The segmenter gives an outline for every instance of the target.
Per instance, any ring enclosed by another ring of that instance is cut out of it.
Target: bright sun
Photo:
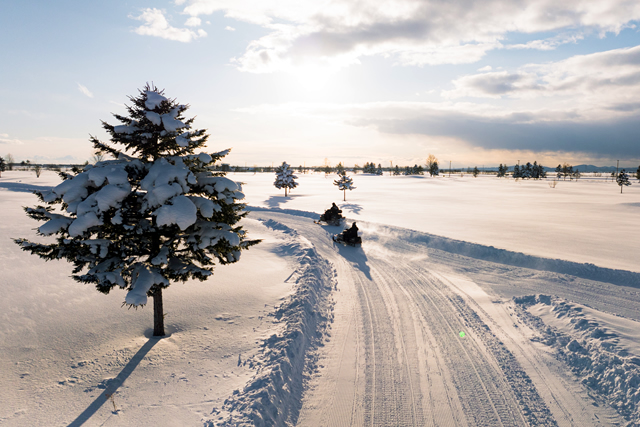
[[[342,82],[339,75],[339,70],[333,67],[322,65],[303,65],[291,70],[290,73],[292,79],[291,83],[297,93],[303,93],[310,96],[316,96],[321,95],[322,97],[329,96],[339,90]]]

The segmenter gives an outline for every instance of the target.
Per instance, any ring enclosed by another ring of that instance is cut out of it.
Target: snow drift
[[[273,316],[282,323],[281,333],[274,334],[262,343],[260,352],[256,357],[242,362],[256,368],[255,377],[241,390],[236,390],[233,395],[226,400],[220,410],[214,409],[215,417],[204,424],[208,427],[219,426],[268,426],[295,425],[300,409],[304,383],[309,374],[315,370],[317,358],[314,351],[322,344],[332,319],[332,303],[329,296],[336,283],[334,267],[320,256],[312,244],[294,230],[281,223],[267,219],[263,224],[274,230],[280,231],[288,238],[279,250],[284,254],[297,258],[298,267],[291,276],[296,283],[294,292],[274,311]]]

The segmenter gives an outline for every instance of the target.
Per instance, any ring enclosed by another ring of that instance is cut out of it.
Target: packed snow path
[[[585,391],[552,356],[529,341],[532,331],[516,319],[508,298],[492,298],[465,274],[485,275],[497,265],[484,262],[437,251],[386,233],[384,227],[375,230],[359,223],[365,234],[365,242],[362,248],[345,247],[332,242],[331,235],[340,231],[340,227],[320,227],[303,215],[292,215],[270,211],[257,211],[251,216],[285,223],[315,244],[318,252],[336,266],[338,277],[334,323],[317,376],[310,381],[310,388],[304,396],[298,426],[554,426],[612,425],[621,421],[614,411],[605,407],[595,407]],[[499,285],[514,279],[523,269],[504,267]],[[595,288],[581,291],[585,300],[594,302],[603,291]],[[548,275],[549,285],[563,288],[555,273],[541,272]]]

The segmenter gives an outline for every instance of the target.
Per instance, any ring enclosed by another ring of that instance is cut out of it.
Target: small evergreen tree
[[[334,185],[337,185],[339,190],[343,190],[344,194],[343,200],[346,201],[346,190],[354,190],[356,187],[353,186],[353,182],[351,177],[347,176],[347,175],[345,171],[344,171],[340,174],[338,179],[334,181]]]
[[[336,173],[340,175],[341,174],[346,170],[340,161],[336,167]]]
[[[393,170],[393,175],[395,175],[396,176],[401,174],[400,170],[398,165],[397,164]]]
[[[546,177],[546,173],[543,166],[537,164],[537,161],[534,161],[531,172],[531,177],[535,179],[540,179]]]
[[[381,176],[383,175],[383,172],[381,164],[378,164],[376,171],[375,169],[375,174]],[[640,171],[640,168],[639,169]]]
[[[474,178],[478,176],[479,172],[479,170],[476,165],[476,168],[475,166],[472,173],[474,177]]]
[[[577,180],[581,178],[581,172],[577,169],[573,171],[572,176],[573,178]]]
[[[497,176],[498,177],[500,178],[505,176],[506,174],[506,166],[504,166],[501,164],[500,164],[498,169]]]
[[[636,179],[640,180],[640,166],[639,166],[636,172]]]
[[[212,275],[215,261],[223,265],[239,261],[241,251],[259,242],[250,240],[238,222],[245,214],[244,205],[236,201],[244,197],[238,184],[225,177],[223,172],[213,172],[215,162],[228,154],[228,150],[211,154],[195,151],[205,146],[208,136],[204,130],[191,130],[194,118],[186,119],[182,115],[189,107],[164,96],[162,91],[148,85],[135,97],[128,97],[133,104],[127,107],[128,116],[114,115],[121,124],[116,126],[103,122],[103,127],[110,136],[110,143],[103,143],[95,137],[90,137],[95,149],[110,154],[114,159],[87,166],[71,174],[61,173],[63,182],[49,191],[35,192],[41,202],[48,205],[25,209],[26,214],[37,221],[48,221],[37,230],[39,235],[57,237],[54,244],[33,243],[25,239],[14,240],[22,249],[47,260],[65,259],[74,265],[72,278],[79,282],[94,284],[98,291],[107,294],[116,286],[128,290],[123,306],[145,306],[148,296],[154,297],[154,336],[164,336],[162,290],[173,282],[194,279],[204,280]],[[61,213],[54,212],[54,206],[63,209]]]
[[[558,179],[562,177],[563,176],[562,171],[562,165],[560,164],[555,168],[556,176]]]
[[[6,164],[5,160],[1,157],[0,158],[0,176],[1,178],[1,173],[5,171],[6,169]]]
[[[276,175],[276,179],[274,183],[274,186],[279,189],[284,188],[285,192],[285,197],[287,196],[287,192],[294,188],[298,187],[298,183],[296,182],[297,176],[293,175],[293,172],[289,165],[285,162],[283,162],[282,165],[278,166],[275,171]]]
[[[438,159],[432,154],[429,154],[426,165],[427,165],[427,169],[431,177],[439,175]]]
[[[618,175],[616,179],[617,184],[619,185],[621,189],[621,193],[622,193],[623,187],[631,185],[629,178],[624,169],[622,169],[622,170]]]
[[[518,179],[522,177],[520,170],[520,167],[517,163],[514,167],[513,173],[512,175],[514,179]]]

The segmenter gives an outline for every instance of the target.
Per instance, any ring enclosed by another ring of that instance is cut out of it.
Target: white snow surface
[[[541,257],[593,264],[603,267],[640,272],[640,263],[637,256],[637,243],[640,239],[638,216],[640,212],[640,183],[636,180],[621,194],[618,185],[605,177],[589,177],[587,173],[578,181],[559,181],[554,189],[549,186],[550,180],[517,180],[480,175],[476,178],[469,174],[433,177],[425,176],[353,175],[358,188],[350,193],[347,202],[342,202],[342,193],[332,183],[338,176],[334,174],[299,174],[296,194],[286,198],[274,191],[269,178],[271,174],[236,173],[228,177],[244,183],[245,202],[252,206],[299,210],[322,213],[335,201],[349,218],[396,226],[444,237]]]
[[[637,324],[640,320],[640,269],[637,264],[637,215],[640,204],[638,186],[629,186],[621,195],[617,184],[597,178],[560,183],[553,189],[545,181],[516,181],[485,177],[421,177],[357,175],[358,188],[344,204],[331,176],[300,174],[298,194],[286,198],[273,188],[273,174],[234,174],[205,183],[226,197],[240,193],[239,180],[252,213],[242,222],[252,237],[264,241],[246,252],[239,263],[218,268],[207,282],[174,283],[164,292],[168,338],[151,340],[152,310],[120,308],[126,293],[115,289],[107,296],[69,279],[70,266],[63,262],[47,263],[20,250],[9,238],[48,239],[33,235],[34,224],[20,208],[37,204],[30,191],[55,187],[60,181],[47,170],[38,180],[31,171],[7,171],[0,177],[0,238],[8,242],[0,255],[2,298],[0,302],[0,425],[59,425],[150,426],[163,425],[236,426],[446,425],[583,426],[639,425],[640,341]],[[335,200],[349,219],[357,221],[364,244],[358,249],[335,244],[330,237],[342,229],[312,223]],[[58,187],[53,196],[75,199],[85,184]],[[154,280],[153,269],[143,269],[136,284],[141,293]],[[183,197],[204,214],[212,207],[195,199],[176,194],[165,201]],[[181,174],[166,180],[158,173],[152,185],[180,184]],[[104,243],[97,239],[88,243],[93,253],[103,252]],[[86,208],[83,218],[100,209],[97,201]],[[224,238],[225,229],[213,236],[203,232],[203,238]],[[153,265],[167,263],[161,252]],[[68,225],[52,223],[43,225],[52,229]]]

